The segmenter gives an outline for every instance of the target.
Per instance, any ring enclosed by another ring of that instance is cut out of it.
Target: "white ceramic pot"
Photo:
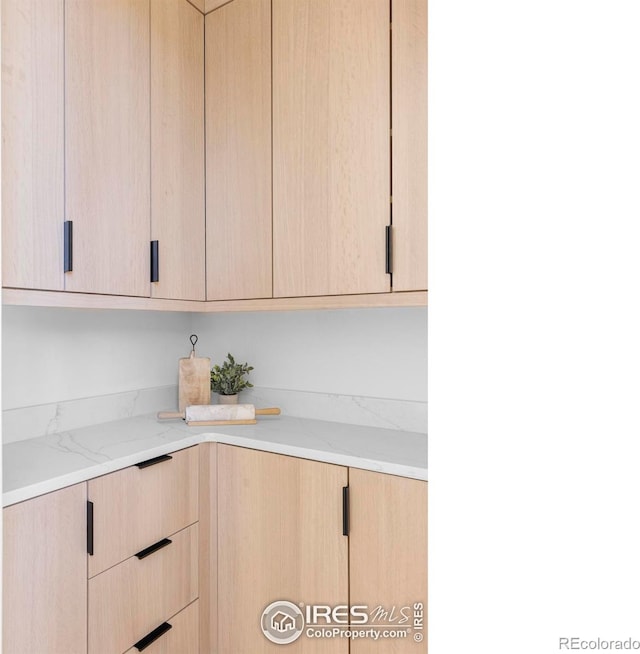
[[[221,404],[238,404],[238,394],[230,395],[225,395],[219,394],[218,397],[218,403]]]

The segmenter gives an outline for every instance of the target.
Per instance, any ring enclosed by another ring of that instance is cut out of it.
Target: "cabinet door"
[[[272,275],[271,112],[271,0],[234,0],[206,16],[207,233],[207,300],[266,298],[272,296]]]
[[[392,145],[393,245],[393,291],[427,290],[427,0],[392,0],[393,25],[392,34],[392,78],[393,134]]]
[[[63,0],[3,0],[2,8],[2,270],[4,287],[63,290],[64,159],[63,127],[64,103]]]
[[[159,281],[151,284],[151,297],[192,300],[205,300],[205,215],[204,148],[204,16],[185,0],[152,0],[151,5],[151,240],[157,240],[159,253]]]
[[[347,484],[347,468],[225,445],[218,444],[218,594],[219,654],[257,654],[282,651],[282,645],[272,643],[263,635],[260,625],[262,611],[275,600],[286,600],[296,603],[346,604],[348,600],[347,537],[343,536],[342,511],[342,487]],[[304,633],[287,647],[289,653],[347,653],[348,639],[307,638]]]
[[[87,654],[86,515],[86,485],[83,483],[11,506],[3,510],[3,651],[7,654]]]
[[[66,116],[66,218],[73,222],[73,272],[65,274],[65,290],[135,296],[150,296],[150,138],[149,125],[150,103],[149,72],[149,0],[66,0],[65,10]]]
[[[427,482],[350,468],[349,473],[350,524],[350,601],[352,605],[366,605],[375,612],[378,606],[389,612],[386,623],[380,615],[375,624],[393,624],[396,630],[408,625],[411,629],[406,638],[381,639],[375,641],[368,638],[351,641],[351,654],[370,654],[376,652],[387,654],[421,654],[427,651],[426,615],[427,605]],[[408,620],[402,618],[403,607]]]
[[[385,267],[385,227],[390,221],[390,69],[389,0],[273,0],[273,203],[274,297],[376,293],[390,291],[390,280]]]

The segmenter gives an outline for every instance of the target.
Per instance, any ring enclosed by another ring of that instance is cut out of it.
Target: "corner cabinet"
[[[283,643],[269,643],[260,626],[264,608],[281,599],[303,608],[303,632],[286,646],[291,653],[369,654],[373,653],[424,654],[427,650],[427,482],[233,446],[218,444],[217,476],[218,480],[218,624],[226,627],[219,631],[218,654],[253,654],[257,652],[279,652]],[[348,627],[348,612],[357,609],[358,615],[352,614],[353,628],[368,629],[379,626],[403,632],[398,638],[384,639],[310,636],[307,631]],[[322,607],[338,608],[330,617],[325,617]],[[321,613],[306,613],[319,604]],[[366,610],[367,622],[358,621]]]
[[[424,654],[427,650],[427,482],[219,443],[200,443],[3,509],[3,653],[8,654],[109,654],[142,651],[158,654],[248,654],[280,652],[285,641],[290,654]],[[403,633],[391,639],[317,634],[323,628],[348,630],[349,621],[359,629],[386,628]],[[280,600],[292,603],[298,633],[287,634],[273,625],[281,606],[264,611]]]
[[[342,531],[342,488],[347,485],[347,469],[343,467],[232,446],[218,444],[218,609],[218,623],[221,627],[218,638],[218,654],[250,654],[281,651],[281,645],[269,643],[260,629],[260,617],[265,607],[277,600],[287,600],[296,603],[348,604],[348,542]],[[348,654],[348,641],[343,639],[307,641],[301,640],[286,647],[289,652]]]
[[[207,268],[207,300],[266,298],[272,297],[272,214],[271,171],[271,0],[234,0],[206,16],[206,86]]]
[[[153,309],[203,312],[426,305],[427,279],[427,0],[234,0],[210,3],[172,0],[4,0],[2,16],[2,138],[3,282],[8,303],[47,306]]]
[[[86,496],[86,484],[82,483],[8,507],[3,510],[3,618],[2,651],[6,654],[87,654]]]
[[[151,241],[156,243],[155,277],[151,276],[151,297],[190,300],[205,300],[205,189],[204,152],[204,16],[186,0],[152,0],[150,4],[151,20]]]

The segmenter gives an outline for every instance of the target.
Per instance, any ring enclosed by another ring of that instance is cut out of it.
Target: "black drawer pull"
[[[165,538],[150,546],[135,554],[138,559],[143,559],[155,552],[167,546],[173,542],[169,539]]]
[[[63,236],[64,234],[64,271],[65,273],[73,271],[73,222],[68,220],[64,222]]]
[[[162,455],[142,462],[135,465],[140,469],[142,469],[162,462],[167,461],[172,459],[172,456],[168,455]]]
[[[151,632],[136,643],[134,646],[138,651],[142,651],[156,640],[172,628],[172,625],[166,622],[165,622]]]
[[[150,242],[151,245],[150,250],[150,282],[159,282],[159,240],[155,240]]]
[[[90,555],[94,555],[94,507],[93,502],[87,500],[87,553]]]
[[[349,536],[349,486],[345,486],[343,489],[343,497],[342,495],[343,503],[343,536]]]
[[[392,259],[393,261],[392,252],[392,226],[388,224],[385,228],[385,274],[392,274]]]

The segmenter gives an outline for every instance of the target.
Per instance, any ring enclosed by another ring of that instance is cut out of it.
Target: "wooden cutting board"
[[[211,365],[210,358],[200,357],[195,357],[195,345],[198,339],[196,335],[191,335],[190,340],[192,344],[192,350],[189,357],[179,359],[179,411],[183,412],[187,406],[210,404],[211,393],[210,390],[210,375]]]

